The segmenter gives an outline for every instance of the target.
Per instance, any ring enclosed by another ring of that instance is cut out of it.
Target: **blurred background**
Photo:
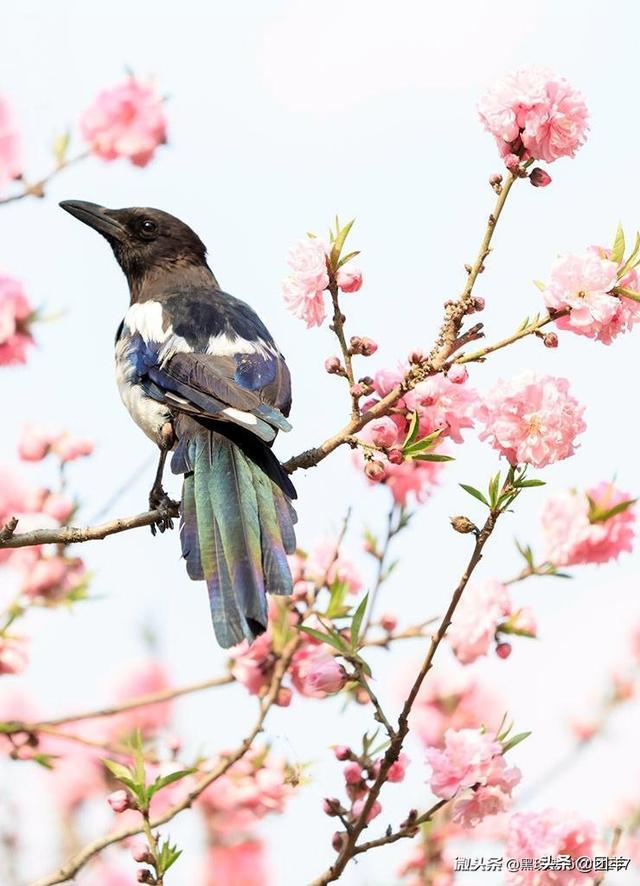
[[[361,292],[344,298],[350,334],[369,335],[381,345],[366,370],[397,366],[412,349],[430,347],[446,300],[462,289],[465,263],[474,259],[493,196],[487,178],[501,167],[494,143],[477,120],[476,101],[494,78],[532,62],[550,66],[583,92],[591,112],[591,134],[576,159],[554,163],[550,188],[515,187],[476,293],[486,299],[488,341],[502,337],[543,306],[532,279],[546,279],[555,254],[611,241],[619,220],[631,234],[638,227],[636,41],[639,12],[630,2],[538,4],[349,0],[216,3],[113,0],[107,7],[68,0],[51,3],[28,1],[4,6],[0,87],[14,108],[26,145],[26,171],[33,178],[51,167],[51,142],[68,126],[78,150],[77,119],[96,94],[132,69],[140,78],[153,77],[166,100],[170,140],[146,169],[92,158],[54,178],[43,201],[25,200],[0,210],[0,267],[23,281],[31,300],[56,320],[36,327],[38,346],[26,367],[3,371],[0,461],[13,464],[20,430],[27,421],[62,426],[96,441],[95,455],[68,467],[68,483],[83,502],[78,524],[144,511],[156,454],[121,406],[113,378],[113,335],[128,302],[125,281],[103,242],[58,209],[58,200],[76,198],[111,206],[148,205],[164,209],[189,222],[209,247],[210,263],[224,289],[251,303],[269,326],[289,362],[294,382],[293,432],[276,443],[282,460],[316,443],[343,425],[349,406],[342,383],[322,370],[335,345],[328,327],[310,330],[286,311],[280,292],[288,248],[307,231],[325,232],[335,216],[357,219],[351,237],[366,279]],[[518,603],[535,608],[541,639],[518,642],[508,662],[490,656],[478,668],[502,695],[518,729],[534,732],[512,755],[525,774],[515,799],[524,808],[578,809],[600,823],[613,821],[621,804],[640,789],[638,705],[624,704],[582,754],[574,755],[570,719],[596,702],[625,656],[628,632],[640,618],[637,556],[611,566],[575,569],[573,581],[535,579],[513,590]],[[91,601],[66,612],[35,612],[28,621],[32,660],[26,674],[1,681],[30,688],[48,717],[104,702],[110,680],[126,663],[153,653],[178,685],[222,673],[226,660],[213,640],[205,588],[186,579],[175,532],[155,538],[144,528],[78,549],[92,574]],[[547,488],[530,492],[503,523],[480,568],[484,577],[509,578],[522,566],[513,538],[540,548],[539,511],[547,493],[612,479],[635,495],[638,489],[637,332],[607,347],[567,334],[554,352],[532,338],[471,369],[471,384],[486,391],[493,381],[529,367],[571,378],[574,395],[587,405],[587,431],[574,458],[544,470]],[[328,745],[355,742],[371,721],[366,708],[296,698],[296,709],[275,709],[267,726],[270,745],[309,777],[282,814],[262,823],[274,884],[302,884],[318,875],[332,859],[333,821],[320,813],[322,797],[340,792],[341,776]],[[497,466],[495,454],[472,433],[396,547],[401,561],[378,604],[410,624],[443,611],[467,554],[468,539],[452,533],[447,517],[462,512],[479,519],[479,511],[457,483],[483,485]],[[363,529],[382,530],[390,498],[386,488],[369,488],[344,450],[317,468],[297,475],[300,546],[336,536],[348,507],[353,509],[345,547],[370,585],[373,567],[363,552]],[[59,850],[54,802],[40,788],[36,767],[9,761],[1,766],[0,828],[19,827],[14,855],[25,881],[54,868]],[[256,700],[232,686],[184,698],[175,704],[174,726],[192,753],[237,745],[253,715]],[[393,712],[424,650],[421,641],[370,654],[379,694]],[[380,826],[429,801],[420,746],[413,742],[407,752],[415,764],[404,784],[386,789]],[[363,856],[341,879],[350,886],[391,884],[411,845],[400,843]],[[188,810],[171,823],[170,834],[185,851],[169,883],[197,883],[200,839],[195,816]],[[87,807],[81,834],[87,839],[105,827],[101,811]],[[457,874],[456,884],[496,883],[497,874]],[[610,884],[637,883],[637,871],[608,877]],[[54,484],[45,464],[38,477]]]

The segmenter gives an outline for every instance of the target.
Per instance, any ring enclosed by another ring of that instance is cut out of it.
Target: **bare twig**
[[[65,526],[53,529],[42,529],[16,534],[15,529],[18,524],[17,518],[11,518],[0,532],[0,548],[16,548],[49,544],[61,544],[65,545],[103,539],[108,536],[139,527],[149,526],[158,522],[162,518],[166,516],[166,511],[162,509],[154,509],[132,517],[116,519],[93,527],[79,528]],[[179,517],[179,507],[169,507],[170,516]]]
[[[409,731],[409,716],[426,675],[431,668],[435,654],[446,633],[463,592],[473,572],[481,559],[483,549],[494,529],[501,511],[492,509],[478,534],[473,551],[463,574],[453,594],[448,608],[436,632],[432,637],[426,656],[405,701],[389,745],[382,759],[377,776],[367,795],[360,816],[352,825],[345,839],[344,845],[333,864],[321,875],[310,884],[310,886],[324,886],[339,879],[348,863],[357,854],[358,839],[362,831],[366,827],[369,814],[380,793],[392,765],[398,760],[406,737]],[[374,845],[380,845],[373,840]]]
[[[338,339],[342,353],[347,381],[351,390],[355,382],[352,363],[352,354],[347,344],[344,329],[345,317],[342,313],[339,303],[339,293],[338,286],[335,280],[331,280],[329,287],[333,306],[333,316],[331,328]],[[359,397],[350,391],[352,404],[352,418],[355,419],[360,415]]]
[[[56,176],[63,170],[82,161],[88,157],[91,152],[85,151],[71,158],[60,160],[49,173],[37,181],[32,183],[27,182],[24,178],[19,179],[22,185],[22,190],[16,193],[0,199],[0,205],[7,204],[21,200],[27,197],[43,198],[45,195],[45,186]]]
[[[275,666],[269,690],[260,702],[258,717],[253,727],[239,746],[231,754],[227,754],[212,770],[202,775],[196,782],[194,786],[182,799],[171,806],[163,813],[150,821],[150,828],[156,828],[170,821],[178,814],[191,806],[207,787],[223,775],[248,752],[258,734],[262,731],[265,720],[278,694],[282,681],[301,639],[297,636],[287,644]],[[73,878],[88,861],[109,846],[143,831],[143,824],[141,820],[139,824],[116,830],[89,843],[53,873],[34,881],[30,886],[53,886]]]
[[[42,730],[80,721],[107,717],[131,710],[172,700],[181,696],[224,685],[234,682],[234,677],[229,674],[175,688],[166,689],[129,699],[120,703],[92,710],[31,723],[19,721],[12,721],[6,725],[11,728],[2,729],[2,734],[10,734],[23,733],[36,734]]]
[[[459,364],[463,364],[473,362],[481,362],[490,354],[506,347],[511,344],[532,334],[536,334],[547,325],[564,316],[567,316],[570,312],[569,308],[552,314],[548,314],[523,327],[511,335],[493,344],[466,355],[460,355],[454,362]]]

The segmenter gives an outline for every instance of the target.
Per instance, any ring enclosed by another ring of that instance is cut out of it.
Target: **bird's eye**
[[[140,228],[141,234],[145,237],[150,238],[154,236],[157,232],[157,224],[153,221],[149,219],[146,219],[141,223]]]

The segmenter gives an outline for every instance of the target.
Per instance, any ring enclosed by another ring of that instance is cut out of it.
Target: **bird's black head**
[[[137,207],[120,209],[108,209],[99,205],[83,201],[70,200],[59,203],[63,209],[104,236],[111,246],[116,258],[128,279],[133,299],[145,279],[173,269],[206,268],[206,247],[192,229],[175,217],[158,209]]]

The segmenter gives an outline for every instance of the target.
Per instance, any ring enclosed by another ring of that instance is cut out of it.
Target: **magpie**
[[[190,579],[206,581],[215,635],[225,649],[246,639],[250,643],[268,627],[267,594],[291,594],[292,580],[286,555],[295,552],[295,487],[270,448],[279,430],[290,431],[291,385],[289,370],[269,331],[249,305],[222,291],[207,263],[205,245],[189,226],[166,212],[150,208],[109,209],[89,202],[69,200],[59,206],[106,238],[129,284],[130,305],[118,329],[115,344],[116,378],[120,396],[134,421],[159,448],[158,470],[149,497],[149,507],[165,512],[157,528],[171,528],[171,501],[162,486],[165,461],[171,451],[171,472],[183,475],[180,521],[181,548]]]

